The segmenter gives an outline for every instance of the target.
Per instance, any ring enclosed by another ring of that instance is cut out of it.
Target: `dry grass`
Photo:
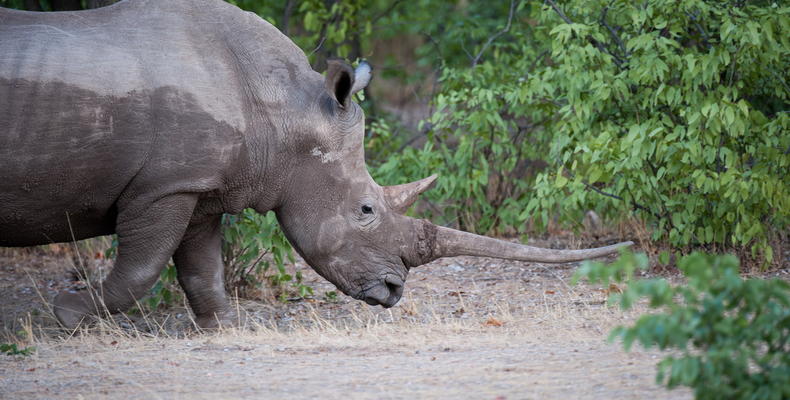
[[[552,398],[650,397],[667,398],[689,397],[686,391],[667,392],[653,384],[654,366],[660,354],[641,351],[626,354],[616,345],[604,341],[611,327],[632,321],[643,308],[625,314],[604,304],[605,288],[568,284],[573,268],[463,257],[442,260],[412,272],[404,298],[398,306],[388,310],[373,308],[342,296],[336,301],[321,300],[320,292],[335,289],[301,263],[296,266],[317,293],[316,299],[285,303],[236,300],[237,308],[246,312],[240,328],[197,333],[185,303],[165,310],[100,318],[74,332],[66,332],[57,327],[48,304],[54,291],[40,290],[42,271],[33,271],[19,279],[39,291],[27,303],[40,303],[41,313],[23,317],[12,339],[25,346],[36,346],[37,352],[29,357],[0,357],[0,391],[4,398],[291,398],[295,397],[348,398]],[[74,266],[87,265],[87,283],[99,277],[86,258],[71,257]],[[43,275],[58,273],[45,262]],[[36,257],[18,261],[26,265],[37,262]]]
[[[0,360],[0,370],[7,372],[1,387],[13,398],[69,397],[74,398],[247,398],[276,397],[368,398],[373,396],[388,398],[560,398],[641,397],[671,398],[688,397],[687,391],[664,392],[651,383],[657,354],[644,352],[624,353],[615,345],[607,345],[602,338],[611,326],[631,318],[611,309],[594,305],[569,311],[568,307],[576,301],[569,298],[543,299],[543,306],[532,313],[513,313],[509,304],[496,304],[493,313],[487,312],[461,319],[445,316],[433,302],[411,301],[399,310],[381,311],[364,306],[352,306],[347,318],[327,319],[318,307],[309,306],[302,317],[284,327],[276,321],[250,321],[244,327],[173,338],[165,329],[147,333],[126,329],[112,320],[103,320],[74,334],[59,337],[32,335],[32,343],[39,351],[32,358]]]
[[[14,338],[19,345],[44,345],[96,337],[111,337],[124,340],[179,339],[190,336],[231,337],[263,336],[269,338],[303,337],[312,339],[335,335],[347,338],[353,331],[359,338],[367,334],[377,336],[384,330],[410,341],[409,335],[398,335],[399,332],[428,332],[439,334],[450,332],[463,332],[471,334],[484,334],[491,331],[498,335],[540,334],[544,340],[559,336],[568,339],[596,339],[616,325],[630,321],[641,313],[647,311],[647,307],[637,307],[627,312],[606,305],[604,299],[606,291],[597,290],[590,295],[589,288],[570,286],[563,277],[556,275],[557,279],[568,289],[564,293],[546,289],[528,309],[513,306],[510,302],[496,302],[483,308],[465,303],[463,294],[457,294],[459,309],[464,309],[463,318],[441,309],[447,301],[436,296],[406,299],[397,308],[384,310],[370,307],[360,302],[349,303],[342,312],[332,315],[319,304],[306,302],[297,317],[285,321],[271,318],[265,319],[253,315],[260,303],[235,299],[234,304],[240,315],[247,315],[238,321],[238,327],[228,327],[213,331],[199,331],[194,319],[186,304],[153,311],[138,304],[137,311],[134,315],[122,313],[112,314],[104,307],[104,314],[73,330],[66,330],[59,326],[52,310],[52,305],[38,293],[39,298],[45,306],[44,323],[35,323],[29,313],[22,323],[22,328]],[[183,320],[179,325],[180,330],[176,333],[168,323],[174,315],[183,315]]]

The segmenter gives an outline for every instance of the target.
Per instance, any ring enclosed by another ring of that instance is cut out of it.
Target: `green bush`
[[[578,223],[586,210],[593,209],[613,220],[634,214],[649,224],[655,240],[664,240],[675,246],[721,245],[750,249],[752,257],[772,262],[771,231],[786,229],[790,208],[787,172],[790,168],[790,116],[787,111],[790,72],[790,7],[771,2],[756,3],[652,0],[643,2],[591,1],[576,0],[542,4],[521,2],[508,32],[493,41],[485,60],[474,66],[447,66],[443,71],[440,90],[433,102],[437,110],[431,119],[431,141],[424,149],[393,156],[378,175],[392,179],[399,170],[417,178],[415,163],[432,167],[449,181],[440,184],[441,200],[449,202],[447,219],[484,231],[513,227],[522,231],[529,220],[544,229],[553,217],[564,223]]]
[[[238,215],[223,215],[223,260],[225,267],[225,285],[228,292],[244,295],[248,289],[260,287],[262,279],[273,265],[277,269],[267,278],[276,287],[283,288],[284,284],[291,283],[297,295],[301,297],[312,295],[312,288],[303,284],[301,273],[297,272],[294,277],[286,272],[286,262],[294,263],[293,250],[279,226],[273,212],[262,215],[248,208]],[[284,290],[280,296],[284,299],[289,294]]]
[[[177,271],[175,265],[170,261],[162,271],[158,280],[151,289],[148,296],[141,300],[141,304],[151,309],[156,309],[161,306],[168,306],[180,303],[183,299],[183,293],[178,285],[177,276]]]
[[[375,167],[373,174],[377,180],[387,184],[396,184],[425,177],[426,171],[439,174],[437,188],[423,195],[426,199],[441,206],[441,213],[433,209],[432,217],[442,224],[454,224],[463,229],[483,233],[500,233],[522,225],[523,219],[519,218],[530,198],[531,177],[544,164],[543,159],[548,150],[542,118],[548,111],[545,106],[512,101],[511,94],[519,90],[526,76],[537,67],[535,60],[546,55],[548,41],[540,39],[546,35],[531,28],[529,15],[540,8],[525,2],[515,2],[512,11],[504,1],[495,5],[481,2],[468,5],[470,9],[451,13],[446,31],[437,33],[442,49],[433,48],[439,44],[430,43],[425,46],[441,54],[440,65],[439,89],[432,101],[436,112],[421,127],[429,133],[425,146],[419,149],[407,147],[400,152],[382,158],[385,162]],[[431,25],[425,22],[425,29],[432,29]]]
[[[248,11],[254,12],[280,29],[305,51],[306,55],[314,62],[315,55],[343,57],[354,59],[360,56],[361,41],[372,33],[372,21],[385,7],[389,6],[388,2],[380,0],[356,0],[334,1],[311,0],[280,2],[253,0],[227,0],[228,2]]]
[[[20,348],[14,343],[0,343],[0,353],[7,355],[14,356],[28,356],[34,353],[36,349],[33,347]]]
[[[618,303],[624,309],[630,309],[642,298],[655,312],[640,316],[633,326],[615,328],[609,339],[620,338],[627,351],[635,341],[647,348],[654,347],[672,352],[658,363],[657,381],[669,388],[684,386],[692,387],[698,399],[790,399],[790,284],[779,279],[741,278],[737,258],[730,255],[719,256],[694,253],[681,259],[678,265],[688,283],[675,287],[664,279],[633,280],[634,271],[647,266],[647,257],[643,254],[624,253],[617,261],[608,266],[601,263],[585,262],[573,279],[586,278],[591,282],[608,286],[610,282],[628,283],[622,293],[611,296],[609,302]]]
[[[768,231],[787,226],[790,205],[787,172],[790,167],[790,116],[787,109],[790,60],[790,8],[769,1],[746,5],[737,2],[675,1],[656,0],[644,2],[572,1],[563,3],[565,10],[548,10],[540,15],[542,22],[551,26],[552,64],[527,80],[524,97],[533,98],[538,94],[557,99],[559,120],[553,126],[550,156],[555,168],[537,178],[535,196],[525,213],[543,213],[560,206],[576,216],[607,197],[589,198],[587,189],[606,195],[614,208],[627,206],[652,223],[654,239],[667,239],[672,245],[703,245],[713,243],[752,248],[752,256],[773,260]]]

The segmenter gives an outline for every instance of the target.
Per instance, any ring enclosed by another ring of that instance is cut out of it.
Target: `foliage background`
[[[640,2],[609,0],[526,1],[416,0],[315,0],[293,1],[227,0],[274,23],[304,50],[316,70],[322,71],[327,56],[369,60],[375,67],[375,79],[360,100],[367,114],[367,156],[372,175],[382,184],[396,184],[439,173],[439,184],[413,212],[441,223],[480,233],[511,235],[541,234],[551,225],[579,230],[584,213],[592,209],[610,225],[623,221],[638,221],[651,233],[650,241],[683,253],[692,248],[735,251],[746,264],[766,266],[783,262],[790,203],[787,173],[790,167],[790,117],[787,110],[790,85],[790,6],[778,1],[647,0]],[[226,220],[234,233],[226,234],[226,261],[241,248],[250,254],[236,256],[231,277],[276,265],[282,283],[288,276],[283,267],[291,252],[271,217],[249,213]],[[1,6],[39,10],[89,9],[108,4],[113,0],[0,0]],[[272,259],[256,257],[270,246],[278,247]],[[255,238],[256,232],[266,232],[271,239]]]
[[[631,326],[616,327],[610,334],[610,340],[620,338],[627,351],[635,341],[646,347],[673,351],[659,362],[656,381],[670,388],[685,386],[692,388],[696,399],[783,399],[790,395],[790,285],[782,279],[741,278],[737,259],[731,255],[711,255],[695,252],[680,259],[677,266],[687,281],[687,285],[673,285],[664,278],[635,279],[635,272],[648,266],[646,255],[624,252],[618,260],[610,265],[588,261],[575,273],[574,280],[581,278],[608,287],[627,284],[623,290],[610,296],[609,303],[618,303],[623,310],[631,309],[643,298],[653,311],[643,315]]]
[[[651,240],[684,252],[690,248],[736,251],[746,260],[765,266],[781,262],[790,205],[787,172],[790,168],[790,118],[787,113],[790,76],[790,7],[777,1],[731,2],[652,0],[638,3],[622,1],[422,1],[410,2],[361,0],[286,2],[279,5],[241,0],[235,3],[270,18],[304,48],[317,70],[328,55],[370,59],[377,68],[378,78],[363,101],[369,119],[368,160],[374,176],[382,184],[401,183],[438,172],[442,178],[420,213],[444,224],[485,234],[540,234],[552,224],[578,229],[586,211],[594,210],[611,224],[628,219],[639,220],[651,232]],[[423,112],[415,121],[406,115],[411,106]],[[389,95],[394,87],[406,87],[410,95]]]

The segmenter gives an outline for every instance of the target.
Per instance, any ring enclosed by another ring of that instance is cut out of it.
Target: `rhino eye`
[[[363,205],[361,208],[362,213],[367,214],[373,214],[373,210],[371,206],[367,205]]]

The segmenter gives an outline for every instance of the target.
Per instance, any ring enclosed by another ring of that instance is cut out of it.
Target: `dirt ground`
[[[571,286],[569,281],[576,265],[547,265],[468,257],[443,259],[411,271],[402,302],[392,309],[373,308],[340,294],[333,300],[324,294],[335,289],[300,261],[294,267],[316,291],[312,299],[281,302],[262,294],[263,301],[239,300],[238,307],[248,311],[244,328],[200,335],[191,331],[189,313],[185,307],[174,307],[143,316],[134,314],[99,321],[86,331],[71,335],[58,329],[46,305],[59,290],[80,285],[70,270],[76,256],[49,250],[0,253],[0,322],[8,340],[17,340],[37,348],[33,356],[0,356],[0,399],[93,398],[144,399],[157,398],[386,398],[565,399],[569,398],[668,399],[691,398],[691,393],[684,389],[668,391],[654,384],[655,366],[662,353],[637,349],[629,353],[605,340],[611,327],[633,321],[637,313],[625,313],[605,305],[606,289],[583,284]],[[83,256],[98,276],[110,266],[103,259]],[[537,245],[563,247],[570,244],[542,242]]]

